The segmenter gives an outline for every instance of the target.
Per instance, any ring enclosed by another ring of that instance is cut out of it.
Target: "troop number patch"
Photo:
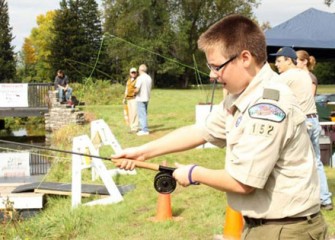
[[[275,122],[280,122],[284,120],[286,116],[285,112],[277,106],[267,103],[260,103],[252,106],[248,111],[251,118],[267,120]]]

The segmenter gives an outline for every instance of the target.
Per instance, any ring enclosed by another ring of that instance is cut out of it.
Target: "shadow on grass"
[[[165,125],[155,125],[151,126],[151,125],[149,126],[150,132],[151,133],[153,133],[163,131],[174,130],[177,128],[171,127],[162,127]]]
[[[182,214],[185,210],[185,208],[176,208],[178,209],[173,209],[173,216],[177,217],[175,216],[181,216]]]

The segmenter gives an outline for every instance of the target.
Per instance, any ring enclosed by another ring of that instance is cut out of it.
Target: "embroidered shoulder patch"
[[[248,111],[251,118],[267,120],[275,122],[281,122],[285,119],[286,115],[284,111],[277,106],[267,103],[260,103],[252,106]]]

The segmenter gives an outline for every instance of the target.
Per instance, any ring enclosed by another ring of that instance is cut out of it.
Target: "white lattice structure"
[[[112,147],[114,153],[119,153],[122,149],[119,143],[109,127],[104,120],[100,119],[101,120],[96,120],[91,122],[91,139],[97,152],[99,153],[99,148],[104,145],[108,145]],[[136,174],[136,170],[135,169],[130,171],[117,168],[109,170],[109,171],[112,177],[113,176],[120,174],[128,174],[132,175]]]
[[[82,170],[92,168],[92,178],[94,177],[93,174],[101,178],[110,196],[100,199],[89,202],[84,205],[106,204],[117,203],[124,200],[118,188],[109,173],[101,159],[93,157],[83,156],[76,154],[72,154],[72,208],[74,208],[81,204],[82,182]],[[98,152],[93,145],[90,139],[87,135],[83,135],[74,138],[72,151],[75,153],[87,154],[93,156],[99,156]]]

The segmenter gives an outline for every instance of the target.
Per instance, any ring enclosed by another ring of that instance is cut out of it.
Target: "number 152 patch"
[[[252,126],[251,131],[250,129],[251,133],[249,134],[253,135],[256,135],[271,136],[274,134],[274,126],[270,124],[258,123],[254,123]]]

